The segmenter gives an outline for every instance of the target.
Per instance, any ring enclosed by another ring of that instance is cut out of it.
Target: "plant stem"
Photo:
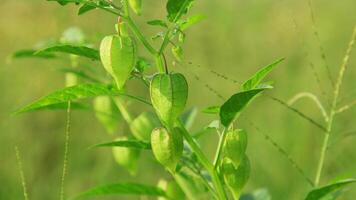
[[[221,135],[220,136],[220,137],[217,149],[215,156],[214,162],[213,164],[214,166],[214,170],[216,170],[219,164],[220,159],[222,154],[223,145],[227,134],[227,130],[225,127]]]
[[[327,130],[324,138],[321,150],[320,157],[316,174],[315,181],[315,186],[318,186],[320,179],[325,159],[327,150],[333,122],[335,113],[336,113],[336,106],[340,91],[340,88],[342,84],[344,75],[347,68],[347,66],[349,59],[354,43],[356,39],[356,25],[354,28],[352,37],[350,41],[340,69],[337,81],[334,90],[334,94],[328,122],[327,126]]]
[[[71,126],[71,101],[68,101],[67,112],[66,128],[65,135],[64,153],[64,157],[62,173],[60,191],[60,200],[64,200],[64,189],[65,179],[67,172],[68,159],[69,149],[70,132]]]
[[[128,124],[132,124],[131,123],[133,120],[130,114],[121,100],[122,99],[116,98],[113,99],[116,105],[124,119]]]
[[[220,200],[225,200],[228,198],[227,197],[222,184],[219,176],[217,172],[214,168],[214,166],[208,159],[197,144],[189,133],[185,128],[183,124],[179,121],[178,120],[179,127],[182,131],[183,136],[186,140],[201,163],[204,167],[209,173],[210,174],[218,196]]]

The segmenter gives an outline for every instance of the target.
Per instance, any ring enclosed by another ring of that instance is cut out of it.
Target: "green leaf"
[[[168,26],[166,22],[165,21],[156,19],[157,20],[151,20],[146,23],[153,26],[160,26],[166,28],[168,28]]]
[[[263,68],[257,72],[249,79],[242,84],[241,88],[243,91],[255,89],[258,84],[259,86],[259,84],[267,74],[271,72],[278,64],[284,60],[284,58],[282,58],[271,64]]]
[[[168,0],[166,7],[168,14],[167,19],[172,22],[177,22],[183,15],[187,13],[193,2],[193,0]]]
[[[331,193],[341,189],[352,183],[356,182],[356,179],[344,179],[328,185],[324,186],[320,188],[315,189],[309,192],[305,200],[318,200],[327,195]]]
[[[119,140],[121,141],[116,141],[104,143],[102,143],[94,145],[91,147],[89,148],[107,147],[125,147],[130,148],[143,149],[150,150],[151,148],[151,147],[150,143],[145,142],[137,140]]]
[[[189,17],[185,20],[184,19],[181,23],[180,21],[180,30],[183,31],[195,24],[198,23],[206,18],[205,15],[196,15]]]
[[[102,41],[100,47],[100,56],[104,67],[107,72],[114,78],[118,88],[122,89],[129,78],[136,64],[137,56],[136,51],[136,47],[134,41],[130,37],[126,36],[110,35],[112,36],[106,36]]]
[[[57,57],[53,54],[51,53],[47,53],[43,52],[41,53],[37,53],[36,54],[37,50],[31,49],[26,49],[24,50],[20,50],[15,52],[11,57],[14,58],[44,58],[48,59],[50,58],[54,58]]]
[[[81,15],[89,11],[96,9],[96,7],[88,4],[84,4],[79,8],[78,13],[78,15]]]
[[[218,114],[220,111],[220,106],[210,106],[202,110],[203,113],[210,114]]]
[[[85,46],[66,45],[61,44],[60,45],[56,45],[45,48],[40,50],[36,52],[36,54],[51,53],[55,53],[59,52],[63,53],[67,53],[80,56],[89,58],[95,60],[100,60],[99,51]]]
[[[78,199],[84,197],[91,197],[103,195],[112,195],[116,194],[121,195],[125,195],[129,194],[134,195],[138,195],[159,196],[166,196],[165,192],[161,189],[157,187],[136,183],[119,183],[117,184],[113,184],[96,187],[89,190],[78,195],[77,197],[73,198],[74,199]]]
[[[81,84],[70,87],[67,87],[56,91],[51,93],[24,107],[17,110],[14,114],[17,114],[27,112],[41,108],[50,106],[54,104],[62,103],[75,100],[87,98],[92,97],[107,95],[112,96],[116,96],[120,95],[128,97],[150,105],[150,103],[145,100],[138,97],[132,96],[122,92],[120,92],[115,88],[102,84]]]
[[[36,109],[30,111],[35,111],[52,110],[66,110],[68,106],[68,103],[57,103],[59,104],[54,104],[44,107],[43,107]],[[88,104],[73,102],[71,104],[71,109],[74,110],[86,110],[90,109],[90,106]]]
[[[258,94],[264,90],[266,88],[262,88],[260,89],[255,89],[241,92],[237,93],[232,96],[221,106],[220,113],[220,118],[221,122],[225,127],[229,127],[230,125],[240,113],[245,106]]]

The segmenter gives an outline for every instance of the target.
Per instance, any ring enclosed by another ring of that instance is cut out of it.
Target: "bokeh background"
[[[326,107],[332,91],[328,80],[324,62],[321,56],[320,45],[326,56],[325,60],[335,80],[356,20],[356,0],[333,1],[313,0],[312,6],[314,11],[315,23],[320,39],[315,36],[308,0],[248,0],[205,0],[196,2],[190,14],[206,14],[206,19],[187,31],[187,39],[184,46],[185,54],[183,67],[171,67],[172,70],[183,72],[188,78],[190,86],[189,107],[195,105],[201,110],[210,105],[222,104],[222,100],[204,86],[208,84],[226,98],[237,91],[239,86],[230,80],[236,80],[241,82],[258,69],[282,57],[287,59],[268,77],[275,82],[275,89],[267,93],[286,101],[298,92],[311,92],[319,96],[322,102]],[[0,184],[0,199],[23,199],[20,177],[14,149],[15,145],[19,146],[30,199],[54,199],[58,197],[62,165],[64,143],[65,111],[45,112],[35,112],[11,117],[11,112],[35,99],[63,86],[64,75],[57,70],[70,64],[67,60],[46,60],[26,59],[9,61],[9,57],[14,51],[25,48],[30,48],[40,41],[60,37],[63,31],[75,25],[84,31],[89,41],[97,48],[102,37],[114,32],[115,16],[99,11],[93,11],[82,16],[77,16],[77,6],[62,7],[55,3],[42,0],[0,0]],[[246,129],[249,135],[248,154],[252,164],[252,173],[246,191],[251,191],[258,188],[267,188],[275,200],[301,200],[310,188],[300,175],[290,164],[248,121],[253,121],[264,133],[270,136],[293,157],[309,177],[314,180],[323,134],[319,129],[267,97],[261,97],[250,106],[242,116],[239,126]],[[66,195],[71,196],[90,187],[106,183],[123,182],[128,180],[151,184],[156,184],[159,176],[170,177],[149,153],[144,153],[140,160],[140,169],[137,177],[132,177],[122,168],[115,163],[109,149],[87,150],[88,146],[111,139],[90,111],[73,111],[68,175],[65,184]],[[356,177],[356,160],[355,137],[350,136],[337,142],[329,148],[321,183],[343,177]],[[137,20],[142,30],[148,35],[153,35],[160,29],[146,25],[147,20],[165,17],[165,1],[143,1],[144,13]],[[346,104],[356,98],[355,89],[356,65],[356,51],[353,51],[342,88],[340,105]],[[346,132],[356,130],[355,118],[356,110],[351,108],[348,112],[337,115],[332,137],[332,142]],[[314,103],[308,100],[302,100],[294,106],[322,124],[323,120]],[[212,158],[216,145],[216,134],[208,134],[202,138],[201,143],[206,153]],[[215,117],[200,113],[192,130],[197,130]],[[356,194],[356,186],[351,186],[340,199],[353,200]],[[145,91],[134,84],[128,90],[146,97]],[[128,108],[138,115],[143,107],[132,105]],[[320,79],[321,89],[310,66],[312,62]],[[229,80],[217,77],[211,70],[228,76]],[[84,59],[80,64],[101,67]],[[124,122],[120,131],[128,131]],[[201,77],[199,82],[194,77],[194,73]],[[140,55],[147,55],[142,48]],[[137,199],[128,195],[127,199]],[[324,90],[329,96],[322,95]],[[173,60],[169,54],[168,61]]]

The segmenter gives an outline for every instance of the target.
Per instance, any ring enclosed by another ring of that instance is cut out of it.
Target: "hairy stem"
[[[333,99],[329,117],[329,121],[328,121],[326,133],[324,138],[322,146],[316,174],[315,179],[315,186],[318,186],[323,168],[329,141],[330,136],[332,128],[334,117],[336,113],[336,107],[340,91],[341,86],[343,81],[344,74],[347,68],[347,66],[349,59],[354,43],[356,39],[356,25],[354,28],[352,37],[350,41],[340,69],[336,84],[335,85]]]
[[[61,181],[60,194],[60,200],[64,200],[64,189],[65,179],[67,172],[68,159],[69,149],[70,132],[71,124],[71,101],[68,101],[67,112],[66,128],[65,135],[65,142],[63,166]]]
[[[17,145],[15,145],[15,152],[17,163],[19,169],[21,182],[23,190],[24,199],[27,200],[29,200],[27,189],[26,182],[24,174],[23,167],[21,159],[20,152]]]

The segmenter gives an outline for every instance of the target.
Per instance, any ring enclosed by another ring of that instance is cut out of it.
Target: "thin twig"
[[[15,153],[18,167],[20,175],[21,182],[23,191],[24,198],[25,200],[29,200],[29,196],[27,191],[26,180],[24,174],[23,167],[21,159],[21,157],[19,149],[17,145],[15,145]]]

